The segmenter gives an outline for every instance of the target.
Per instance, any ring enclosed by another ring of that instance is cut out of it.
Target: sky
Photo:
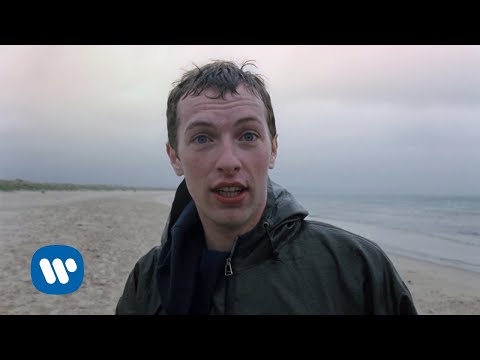
[[[279,150],[275,169],[270,172],[271,179],[297,192],[345,194],[411,194],[480,195],[480,46],[457,45],[447,46],[328,45],[302,46],[273,45],[191,46],[158,45],[152,46],[40,46],[5,46],[0,46],[0,179],[22,179],[31,181],[166,187],[174,188],[182,179],[174,174],[165,151],[166,135],[166,102],[173,83],[195,64],[200,66],[215,58],[234,61],[255,60],[258,72],[264,76],[271,95],[277,124]]]

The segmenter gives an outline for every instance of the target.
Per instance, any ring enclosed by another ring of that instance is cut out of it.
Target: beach
[[[138,259],[154,246],[158,245],[174,193],[170,191],[48,191],[44,193],[35,191],[0,192],[0,313],[13,315],[28,314],[106,315],[114,313],[115,307],[129,273]],[[480,277],[478,273],[393,254],[386,251],[412,293],[418,312],[425,315],[436,314],[480,314]],[[82,253],[85,266],[84,281],[78,291],[65,295],[49,295],[39,292],[32,284],[30,270],[32,255],[41,247],[53,244],[71,245]]]

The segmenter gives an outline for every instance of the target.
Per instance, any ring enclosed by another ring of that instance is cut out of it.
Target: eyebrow
[[[198,120],[192,122],[186,127],[185,132],[186,132],[198,127],[209,127],[213,129],[214,125],[212,121]],[[238,119],[235,123],[233,127],[238,127],[248,122],[256,122],[260,124],[262,124],[260,120],[254,117],[246,117]]]

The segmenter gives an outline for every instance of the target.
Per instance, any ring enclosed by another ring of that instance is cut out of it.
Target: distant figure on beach
[[[168,141],[166,150],[175,174],[183,178],[178,188],[159,244],[139,259],[130,273],[115,309],[115,314],[158,314],[181,315],[234,314],[373,314],[412,315],[417,314],[410,292],[384,251],[374,242],[329,224],[305,219],[309,213],[287,190],[270,179],[269,172],[275,165],[278,147],[275,119],[270,96],[262,76],[248,69],[255,64],[249,60],[239,66],[229,61],[214,61],[186,72],[175,84],[168,97],[167,110]]]

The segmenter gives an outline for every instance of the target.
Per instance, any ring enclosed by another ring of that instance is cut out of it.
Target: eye
[[[208,141],[208,137],[205,135],[199,135],[194,138],[194,142],[198,144],[206,144]]]
[[[244,140],[250,142],[255,140],[259,137],[254,133],[250,132],[247,132],[243,134],[242,137]]]

